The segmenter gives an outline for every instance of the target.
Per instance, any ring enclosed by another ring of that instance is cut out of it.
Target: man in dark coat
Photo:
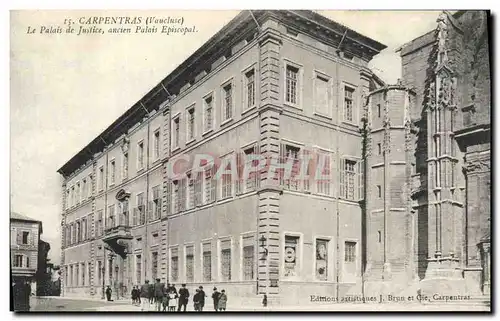
[[[199,303],[200,311],[203,311],[203,306],[204,308],[206,294],[205,293],[203,290],[203,286],[200,286],[199,289],[200,290]]]
[[[106,291],[107,302],[108,301],[113,301],[111,300],[112,290],[108,284]]]
[[[141,311],[149,311],[150,287],[148,279],[147,281],[146,279],[145,284],[142,285],[140,290],[141,306]]]
[[[154,292],[154,284],[149,284],[149,300],[150,304],[153,304],[154,302],[155,297]]]
[[[161,311],[161,307],[163,300],[164,290],[165,284],[160,282],[160,280],[158,277],[154,286],[154,296],[156,301],[156,305],[157,311]]]
[[[187,288],[186,289],[186,284],[182,284],[182,288],[179,291],[178,312],[179,311],[181,311],[181,307],[183,306],[183,312],[186,312],[186,307],[188,303],[189,297],[189,292]]]
[[[214,306],[214,310],[217,311],[218,311],[218,304],[220,293],[217,289],[218,288],[214,287],[213,290],[214,291],[212,295],[213,302]]]

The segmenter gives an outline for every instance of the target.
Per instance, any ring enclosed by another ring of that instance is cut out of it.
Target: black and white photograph
[[[10,310],[16,312],[103,312],[168,313],[425,311],[492,312],[492,189],[491,185],[492,97],[492,13],[487,10],[188,10],[84,10],[10,10],[10,23]]]

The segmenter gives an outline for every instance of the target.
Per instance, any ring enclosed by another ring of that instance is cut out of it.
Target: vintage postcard
[[[230,11],[119,10],[10,11],[11,181],[10,235],[11,311],[154,311],[159,312],[310,311],[491,311],[491,85],[490,12],[469,10],[401,11],[255,10]]]

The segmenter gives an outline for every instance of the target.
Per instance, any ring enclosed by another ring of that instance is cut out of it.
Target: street
[[[322,311],[327,312],[350,311],[354,312],[367,311],[379,312],[392,311],[483,311],[490,311],[491,307],[482,305],[438,304],[422,305],[424,304],[363,304],[359,303],[343,304],[322,304],[302,306],[290,306],[272,307],[252,306],[235,303],[231,305],[228,301],[227,311],[251,311],[274,312],[297,311]],[[140,306],[132,305],[129,300],[123,300],[108,302],[104,300],[98,300],[74,298],[52,297],[33,297],[31,300],[31,311],[39,312],[44,311],[50,312],[54,311],[69,312],[75,311],[84,312],[141,312]],[[213,312],[212,300],[206,302],[204,312]],[[194,312],[193,304],[190,300],[187,309],[188,312]],[[155,312],[155,305],[153,303],[148,311]]]

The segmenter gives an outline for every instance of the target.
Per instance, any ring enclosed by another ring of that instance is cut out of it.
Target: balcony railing
[[[108,218],[108,223],[106,226],[106,233],[115,231],[121,229],[126,229],[130,228],[129,216],[129,212],[122,212],[124,213],[120,213],[116,216],[112,216]]]

